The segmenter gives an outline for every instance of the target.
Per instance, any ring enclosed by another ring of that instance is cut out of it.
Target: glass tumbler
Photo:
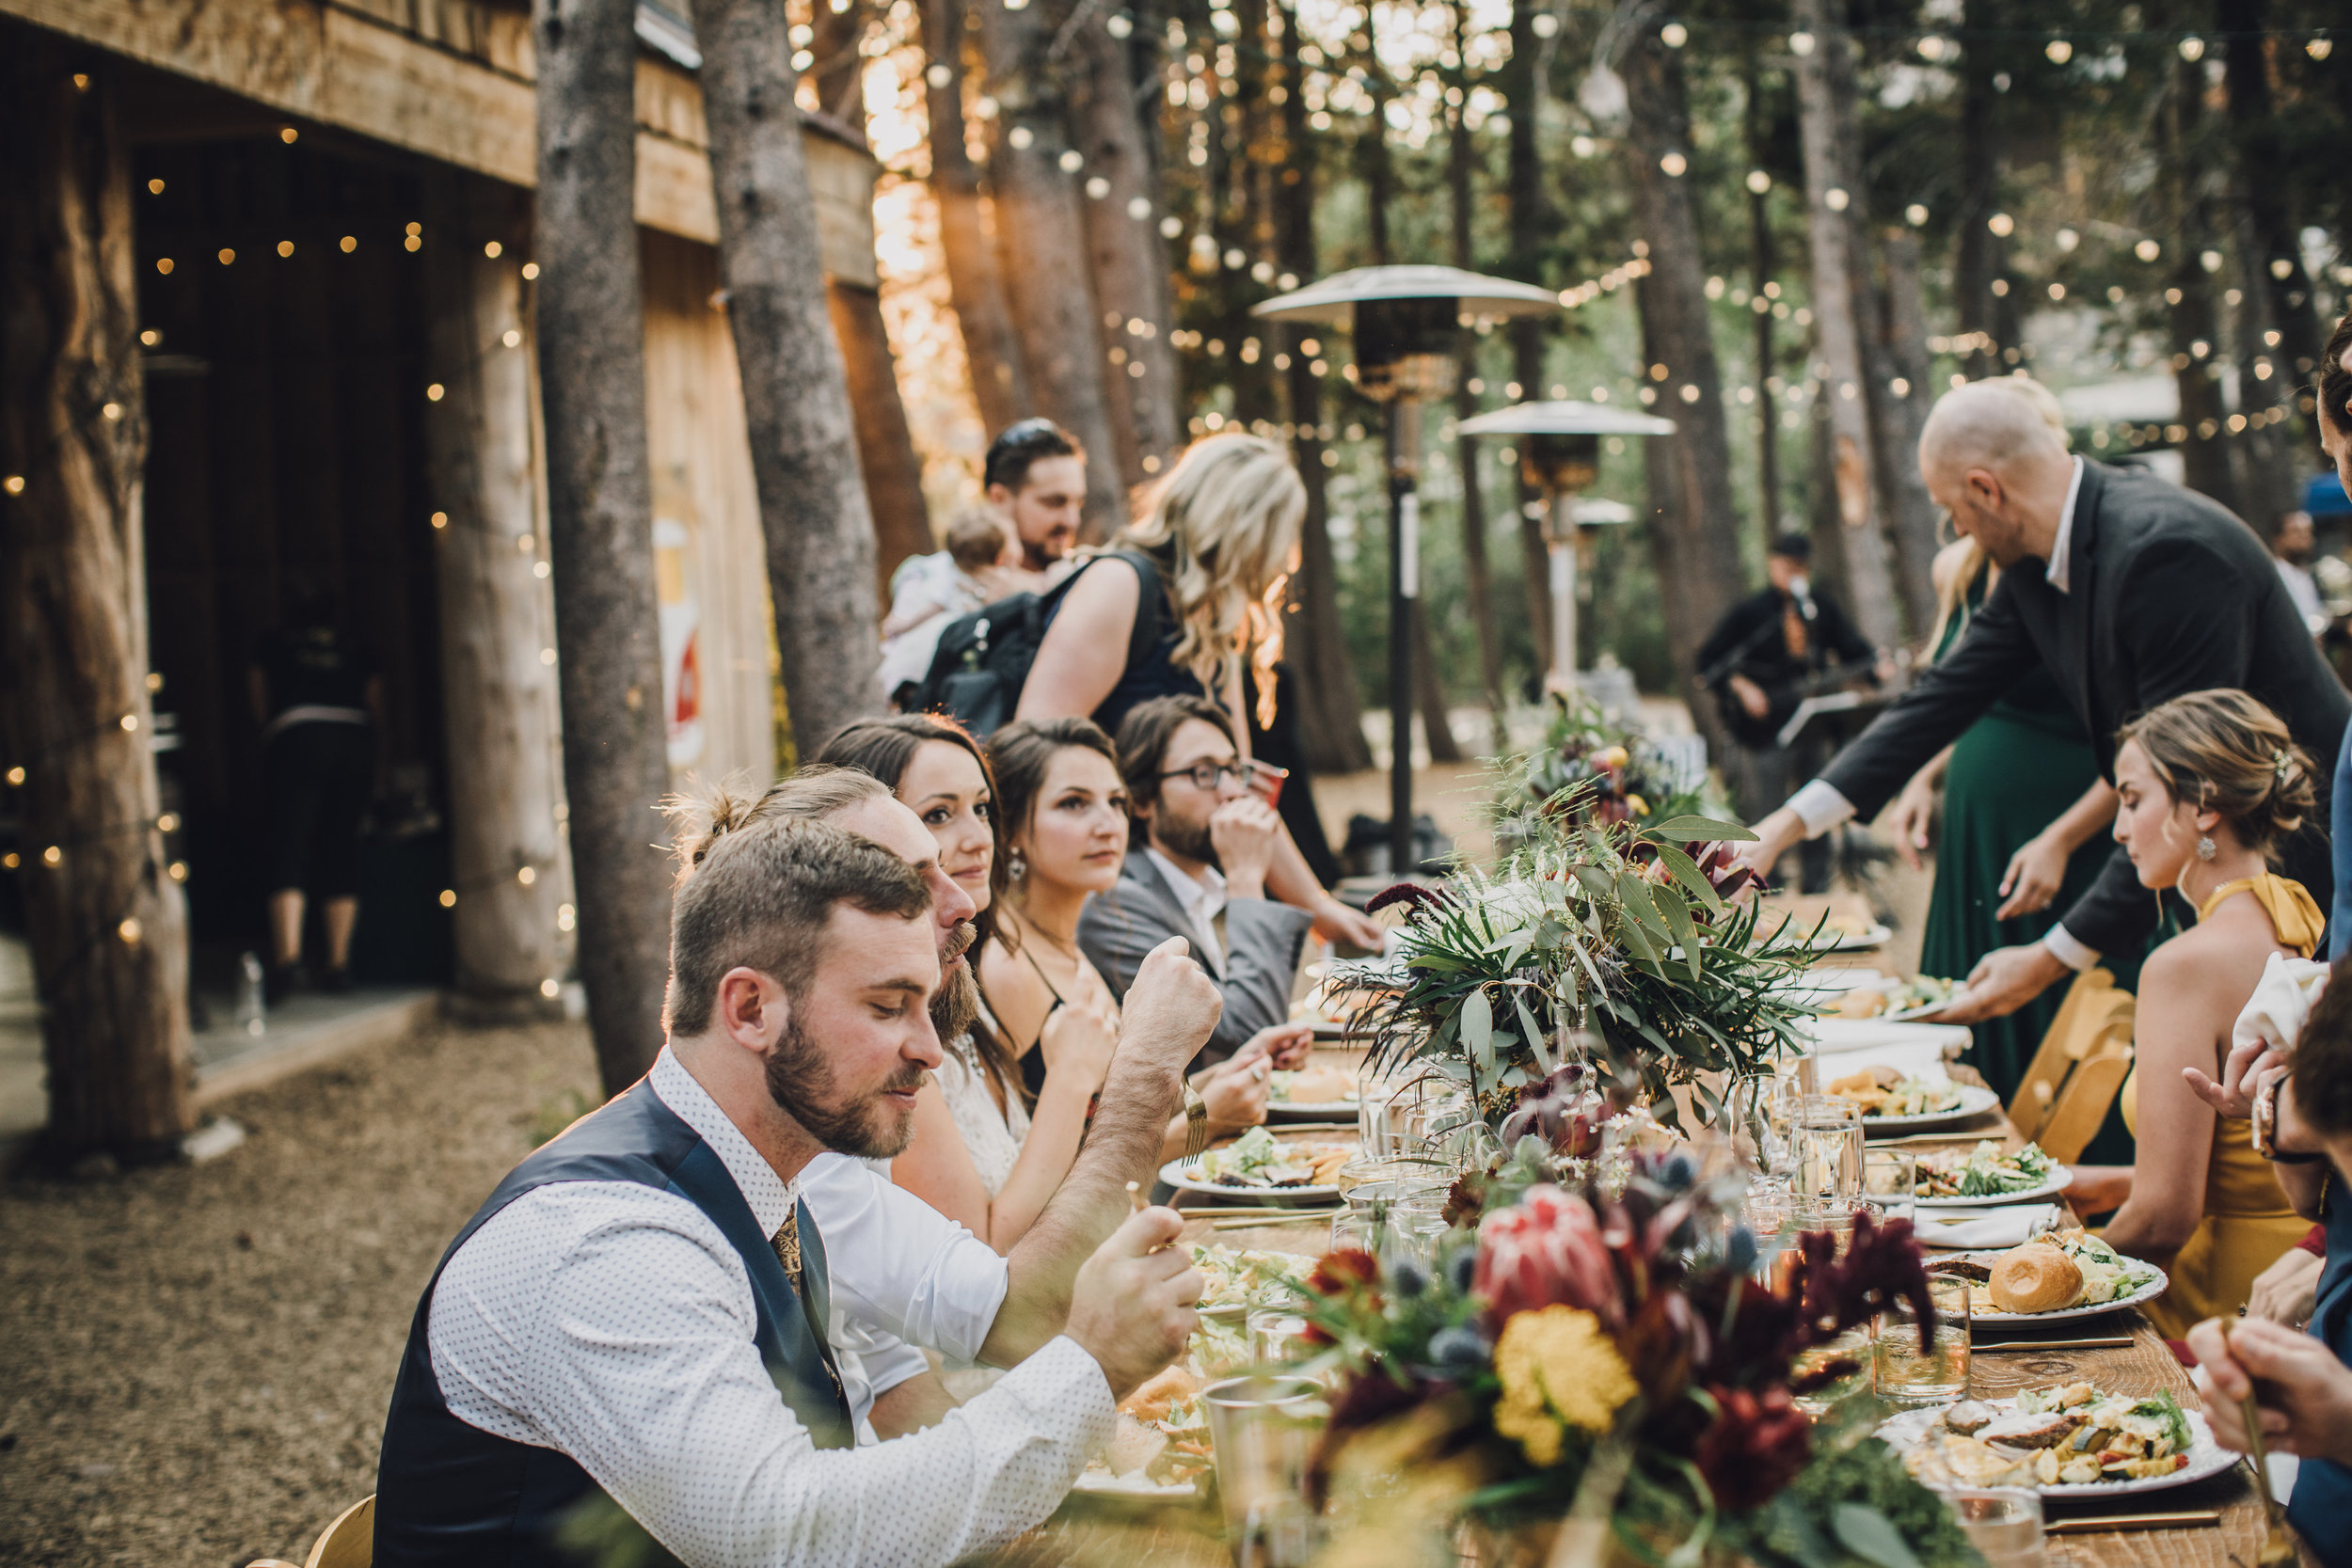
[[[1967,1397],[1971,1343],[1970,1296],[1967,1280],[1929,1275],[1928,1290],[1936,1314],[1928,1350],[1922,1351],[1919,1319],[1909,1301],[1899,1301],[1881,1315],[1878,1326],[1876,1370],[1878,1394],[1885,1402],[1901,1406],[1938,1404]]]
[[[1800,1100],[1795,1122],[1794,1144],[1798,1195],[1807,1198],[1851,1202],[1862,1196],[1864,1135],[1859,1106],[1838,1096],[1812,1095]]]
[[[1309,1379],[1292,1376],[1248,1376],[1211,1383],[1203,1392],[1228,1537],[1239,1561],[1254,1525],[1302,1497],[1306,1467],[1316,1435],[1328,1415],[1322,1387]]]
[[[1991,1568],[2043,1568],[2047,1560],[2042,1498],[2031,1489],[2006,1487],[1979,1488],[1952,1487],[1938,1489],[1970,1540]]]
[[[1905,1150],[1866,1148],[1863,1158],[1863,1195],[1883,1209],[1887,1218],[1915,1219],[1915,1213],[1916,1156]]]

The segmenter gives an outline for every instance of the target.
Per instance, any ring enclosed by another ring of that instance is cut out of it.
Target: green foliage
[[[1893,1450],[1873,1436],[1843,1446],[1821,1445],[1814,1461],[1788,1487],[1763,1507],[1727,1523],[1724,1533],[1757,1568],[1981,1568],[1982,1560],[1942,1499],[1911,1478]]]

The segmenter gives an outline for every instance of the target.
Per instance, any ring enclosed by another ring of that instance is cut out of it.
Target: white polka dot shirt
[[[829,1160],[786,1184],[666,1048],[651,1074],[651,1088],[719,1154],[762,1227],[772,1234],[809,1185],[810,1212],[826,1248],[834,1298],[834,1339],[863,1446],[822,1451],[774,1388],[754,1342],[757,1314],[742,1261],[713,1222],[687,1198],[632,1182],[569,1181],[533,1189],[483,1226],[452,1259],[436,1290],[427,1329],[432,1366],[452,1414],[485,1432],[567,1453],[665,1547],[692,1568],[795,1564],[946,1564],[1005,1541],[1047,1517],[1111,1430],[1115,1407],[1100,1368],[1073,1339],[1057,1338],[980,1396],[923,1433],[877,1444],[867,1417],[873,1398],[921,1366],[920,1343],[956,1359],[973,1359],[1006,1290],[1002,1259],[908,1194],[905,1201],[994,1260],[993,1275],[951,1237],[927,1259],[912,1242],[926,1227],[885,1195],[898,1192],[851,1162]],[[889,1269],[843,1265],[866,1257],[877,1232],[907,1273],[894,1289]],[[844,1166],[883,1190],[858,1206],[840,1204]],[[841,1213],[849,1233],[837,1234],[826,1208]]]

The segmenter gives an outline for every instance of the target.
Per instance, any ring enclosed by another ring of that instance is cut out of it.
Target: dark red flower
[[[1388,907],[1406,905],[1407,920],[1417,919],[1424,911],[1443,908],[1454,901],[1443,890],[1426,888],[1408,882],[1399,882],[1385,889],[1372,897],[1365,906],[1366,914],[1374,914]]]
[[[1562,1065],[1539,1083],[1523,1085],[1518,1091],[1518,1103],[1506,1117],[1498,1132],[1506,1151],[1531,1133],[1541,1139],[1553,1152],[1565,1156],[1589,1157],[1599,1151],[1601,1137],[1597,1115],[1588,1115],[1578,1108],[1585,1091],[1592,1086],[1590,1071],[1583,1064],[1571,1062]]]
[[[1340,1295],[1358,1286],[1367,1286],[1376,1283],[1380,1275],[1380,1264],[1373,1253],[1356,1248],[1343,1248],[1327,1253],[1311,1273],[1308,1283],[1318,1293],[1328,1296]]]
[[[1786,1387],[1770,1387],[1758,1393],[1718,1386],[1710,1390],[1718,1404],[1718,1416],[1699,1439],[1694,1458],[1720,1509],[1740,1513],[1763,1505],[1787,1486],[1810,1460],[1810,1425],[1802,1412],[1795,1409]]]
[[[1819,1343],[1879,1313],[1899,1299],[1909,1301],[1919,1321],[1923,1354],[1931,1346],[1935,1314],[1924,1266],[1924,1258],[1909,1220],[1899,1219],[1879,1224],[1867,1213],[1858,1213],[1843,1259],[1836,1257],[1836,1236],[1826,1232],[1810,1233],[1799,1239],[1804,1257],[1802,1312],[1811,1342]]]

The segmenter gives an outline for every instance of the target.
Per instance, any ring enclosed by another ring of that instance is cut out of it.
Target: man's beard
[[[1214,864],[1216,858],[1210,828],[1206,821],[1185,818],[1169,812],[1163,801],[1153,825],[1157,839],[1168,849],[1195,862]]]
[[[913,1113],[900,1114],[879,1099],[886,1091],[913,1092],[921,1086],[929,1073],[914,1063],[864,1098],[848,1103],[840,1102],[833,1065],[821,1049],[805,1037],[796,1008],[779,1038],[764,1058],[766,1085],[775,1104],[827,1148],[864,1158],[887,1159],[902,1153],[913,1136]]]
[[[957,927],[941,951],[942,983],[930,1003],[930,1012],[941,1044],[948,1045],[969,1029],[977,1014],[980,1000],[976,976],[969,961],[958,961],[967,953],[977,934],[975,926],[968,922]]]

